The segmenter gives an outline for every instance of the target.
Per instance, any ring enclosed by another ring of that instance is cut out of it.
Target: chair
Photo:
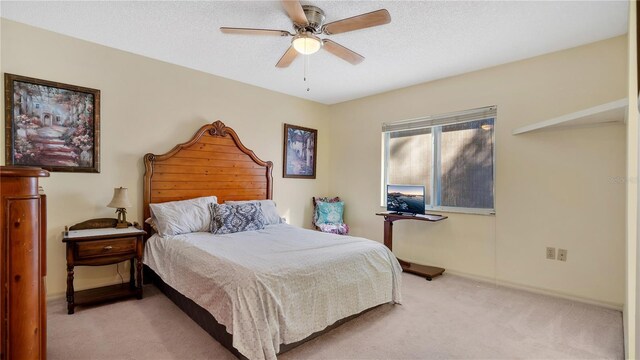
[[[312,222],[316,230],[324,232],[342,235],[348,235],[349,229],[348,225],[343,222],[343,207],[340,207],[338,212],[332,212],[333,217],[328,222],[327,219],[320,219],[321,215],[319,213],[319,203],[343,203],[339,197],[312,197],[314,209],[313,214],[313,220]]]

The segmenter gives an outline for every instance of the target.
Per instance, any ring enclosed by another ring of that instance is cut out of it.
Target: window
[[[386,184],[424,185],[426,189],[425,200],[428,209],[467,212],[492,213],[494,209],[494,130],[496,114],[495,106],[456,113],[400,122],[383,124],[384,153],[383,176],[383,201],[386,201]]]

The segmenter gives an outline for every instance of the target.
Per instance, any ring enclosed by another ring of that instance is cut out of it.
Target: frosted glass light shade
[[[318,51],[322,46],[322,41],[317,37],[311,34],[304,33],[295,36],[292,41],[292,45],[296,51],[297,51],[301,54],[306,55],[312,54]]]
[[[121,187],[119,188],[114,188],[114,194],[113,198],[107,207],[114,208],[126,208],[132,206],[128,198],[128,189]]]

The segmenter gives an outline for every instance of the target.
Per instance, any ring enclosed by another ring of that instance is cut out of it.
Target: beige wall
[[[636,8],[638,4],[634,1],[629,1],[628,41],[628,88],[629,110],[627,116],[627,211],[626,217],[627,227],[626,290],[626,297],[624,313],[625,328],[625,347],[627,358],[636,359],[640,324],[638,310],[640,299],[637,294],[640,269],[637,262],[639,249],[638,244],[638,134],[638,109],[637,57]]]
[[[327,193],[329,166],[328,125],[325,120],[328,108],[322,105],[229,80],[49,32],[2,19],[1,30],[1,71],[43,79],[67,83],[101,90],[101,164],[101,174],[52,173],[50,178],[41,182],[48,196],[48,235],[47,240],[48,274],[47,283],[49,296],[63,294],[66,285],[65,254],[60,235],[64,227],[90,218],[114,217],[113,209],[106,208],[116,186],[129,187],[133,208],[128,209],[129,220],[142,221],[142,201],[143,155],[148,152],[165,153],[177,143],[187,141],[201,125],[221,120],[236,130],[244,144],[264,160],[274,161],[274,197],[282,214],[294,225],[308,226],[311,218],[311,196]],[[282,179],[282,152],[283,122],[319,129],[317,180]],[[119,281],[114,265],[99,268],[77,267],[75,288],[80,289]],[[128,275],[121,264],[120,272]],[[1,142],[4,149],[4,134]]]
[[[625,128],[622,124],[585,127],[512,135],[515,128],[626,97],[626,76],[627,46],[626,37],[619,37],[589,45],[335,105],[330,107],[331,158],[330,191],[346,200],[346,219],[355,234],[382,241],[383,221],[373,213],[380,211],[381,123],[492,105],[499,106],[496,128],[496,216],[490,216],[449,213],[449,220],[433,224],[409,221],[395,223],[394,252],[398,257],[424,264],[443,266],[450,271],[589,300],[620,307],[625,301],[625,186]],[[545,260],[546,246],[568,249],[568,262]]]

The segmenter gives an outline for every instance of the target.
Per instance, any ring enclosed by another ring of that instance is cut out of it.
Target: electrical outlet
[[[547,247],[546,250],[546,258],[549,259],[555,260],[556,256],[556,249],[553,247]]]
[[[567,261],[567,252],[569,252],[565,249],[558,249],[558,255],[557,259],[561,261]]]

